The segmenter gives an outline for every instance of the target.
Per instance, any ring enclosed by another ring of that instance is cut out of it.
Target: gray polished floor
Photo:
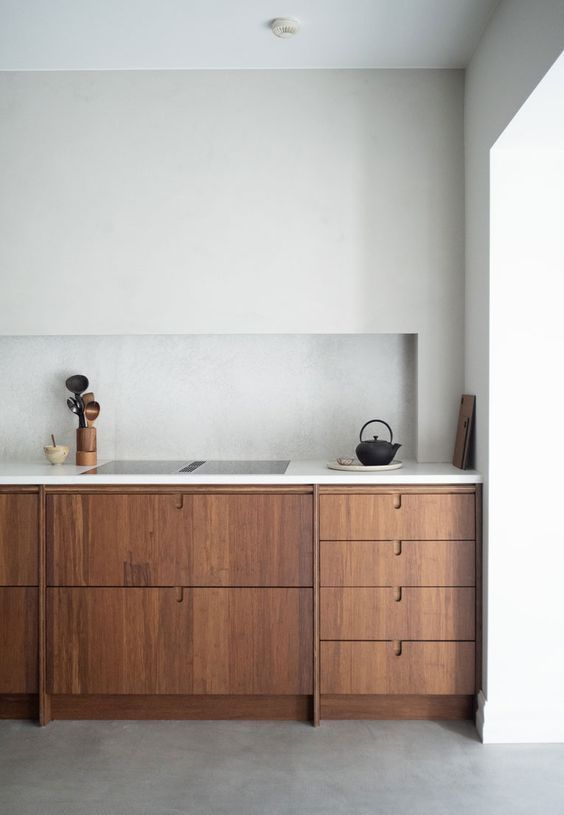
[[[55,722],[44,730],[26,722],[0,722],[0,814],[5,815],[224,815],[404,815],[562,815],[564,811],[564,745],[513,746],[480,745],[470,724],[421,722],[326,722],[317,730],[299,723],[237,722]]]

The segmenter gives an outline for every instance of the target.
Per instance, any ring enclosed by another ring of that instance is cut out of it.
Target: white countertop
[[[71,464],[53,465],[43,461],[0,461],[0,485],[105,485],[176,485],[207,484],[211,485],[228,484],[238,485],[275,484],[362,484],[366,485],[395,484],[474,484],[483,482],[481,475],[473,470],[461,470],[448,463],[420,463],[406,460],[401,469],[382,472],[361,473],[330,470],[325,460],[291,460],[286,472],[282,475],[198,475],[197,470],[194,474],[158,475],[103,475],[81,476],[91,467],[79,467]],[[99,465],[106,463],[100,459]]]

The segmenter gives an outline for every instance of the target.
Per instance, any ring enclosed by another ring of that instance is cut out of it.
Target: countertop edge
[[[483,480],[481,474],[474,470],[459,470],[449,463],[430,463],[406,462],[401,470],[366,474],[351,473],[329,470],[324,461],[306,461],[292,460],[284,475],[211,475],[199,476],[195,473],[179,475],[99,475],[85,476],[80,474],[91,468],[62,464],[60,472],[52,473],[52,465],[35,462],[0,462],[0,486],[101,486],[105,485],[138,486],[172,486],[176,485],[185,487],[200,485],[216,486],[221,485],[253,486],[268,485],[363,485],[367,486],[390,485],[472,485],[481,484]]]

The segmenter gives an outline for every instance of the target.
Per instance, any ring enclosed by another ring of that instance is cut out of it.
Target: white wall
[[[500,469],[492,470],[488,457],[489,382],[499,382],[499,388],[511,385],[511,407],[505,402],[506,413],[502,420],[496,411],[496,424],[490,427],[496,466],[504,461],[506,438],[504,427],[511,427],[517,439],[513,417],[536,396],[534,414],[519,429],[519,439],[531,434],[537,417],[544,432],[544,420],[552,411],[543,377],[536,377],[540,367],[513,366],[523,348],[523,341],[517,341],[515,323],[508,312],[490,310],[490,148],[564,47],[564,3],[551,0],[501,2],[489,25],[467,71],[465,112],[466,166],[466,391],[477,393],[477,465],[485,477],[485,579],[488,601],[485,611],[485,647],[484,695],[480,712],[484,741],[550,740],[556,731],[547,726],[545,702],[553,701],[552,684],[541,677],[559,676],[561,649],[548,649],[541,630],[554,632],[551,621],[552,606],[536,573],[544,559],[541,553],[547,541],[526,534],[532,517],[538,518],[539,504],[518,498],[529,494],[532,478],[528,473],[518,478],[523,466],[510,456]],[[508,308],[517,292],[516,315],[524,328],[536,301],[533,293],[537,272],[528,271],[529,303],[524,289],[519,302],[519,277],[506,286],[501,300]],[[501,368],[490,369],[490,326],[501,344],[507,330],[505,359],[500,360],[498,348],[491,351]],[[522,246],[528,228],[526,219],[511,229],[515,248]],[[520,535],[513,537],[501,519],[505,512],[505,520]],[[510,203],[510,197],[499,198],[498,212]],[[532,660],[536,661],[540,673],[526,669]],[[531,639],[531,621],[537,629],[537,641]],[[524,670],[528,677],[520,683],[519,674]],[[547,359],[555,360],[549,346]],[[488,516],[492,522],[488,541]],[[551,444],[549,458],[555,449]]]
[[[561,463],[564,458],[562,426],[564,338],[563,305],[564,237],[562,230],[562,199],[564,188],[564,56],[554,66],[491,150],[490,446],[489,659],[485,735],[488,741],[564,741],[564,606],[561,577],[564,572],[564,529],[562,525]],[[540,470],[517,487],[514,476],[525,460]],[[523,496],[516,510],[516,489]]]
[[[463,334],[463,73],[458,71],[287,71],[3,73],[0,77],[0,170],[3,188],[0,206],[1,332],[7,334],[319,333],[419,333],[418,455],[421,460],[447,460],[451,457],[459,396],[462,388]]]
[[[384,418],[392,425],[404,459],[415,457],[415,337],[395,335],[254,335],[55,337],[0,337],[0,380],[2,408],[0,415],[0,457],[4,459],[43,459],[42,448],[53,431],[58,441],[74,446],[76,419],[66,408],[65,378],[72,373],[86,373],[103,410],[97,423],[100,457],[115,458],[327,458],[353,454],[362,424],[372,418]]]

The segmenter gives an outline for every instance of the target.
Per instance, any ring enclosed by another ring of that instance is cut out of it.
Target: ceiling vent
[[[281,18],[283,17],[272,20],[271,25],[271,29],[274,35],[280,38],[289,38],[293,36],[298,32],[300,25],[298,20],[291,18]]]

